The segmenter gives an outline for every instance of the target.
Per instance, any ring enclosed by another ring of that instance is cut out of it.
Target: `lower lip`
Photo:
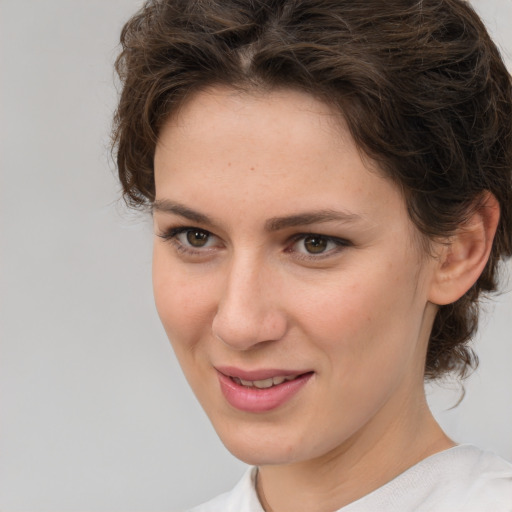
[[[299,392],[308,381],[312,377],[313,373],[308,373],[300,376],[290,381],[286,381],[281,384],[269,388],[261,389],[253,387],[247,387],[236,383],[229,377],[218,372],[221,391],[229,404],[235,408],[247,412],[258,413],[272,410],[281,406],[290,400],[295,394]]]

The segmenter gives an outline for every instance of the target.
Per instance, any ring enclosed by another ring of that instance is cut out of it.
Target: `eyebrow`
[[[303,212],[298,214],[271,218],[265,221],[265,230],[271,232],[278,231],[286,228],[309,225],[310,224],[331,222],[334,221],[346,223],[355,223],[364,219],[359,215],[350,212],[325,209],[308,212]],[[204,214],[178,203],[167,200],[157,200],[153,202],[153,211],[156,211],[178,215],[192,221],[211,226],[217,226],[218,222]]]
[[[265,222],[265,229],[268,231],[276,231],[287,228],[312,224],[336,221],[346,223],[354,223],[361,220],[363,218],[356,214],[348,212],[332,210],[317,210],[319,211],[305,212],[294,215],[280,217],[276,217],[269,219]]]
[[[158,211],[160,212],[174,214],[185,218],[192,221],[204,224],[215,225],[215,222],[206,215],[191,209],[183,205],[167,200],[155,200],[152,205],[153,211]]]

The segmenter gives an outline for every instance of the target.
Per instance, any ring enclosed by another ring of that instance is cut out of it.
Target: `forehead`
[[[241,170],[249,164],[266,163],[258,169],[260,175],[284,167],[288,160],[296,160],[299,156],[305,159],[301,168],[314,168],[315,161],[320,162],[323,157],[337,151],[346,160],[350,159],[361,160],[362,156],[351,136],[342,115],[332,107],[303,92],[289,89],[282,89],[269,92],[259,91],[242,91],[225,86],[218,86],[205,89],[191,96],[165,123],[160,133],[155,152],[155,166],[158,171],[161,166],[167,167],[170,161],[178,161],[186,152],[188,163],[192,166],[191,155],[195,160],[206,159],[227,159],[229,164],[234,165],[239,158]],[[367,157],[364,161],[364,167],[373,172],[380,172],[377,166]]]
[[[237,89],[227,86],[212,86],[195,93],[184,101],[163,127],[158,143],[162,144],[167,129],[188,130],[188,136],[199,136],[202,140],[195,143],[205,141],[204,135],[211,139],[218,134],[219,138],[231,132],[238,137],[247,134],[254,143],[263,136],[287,127],[287,138],[291,143],[301,136],[307,141],[312,139],[313,131],[319,131],[318,135],[331,135],[336,132],[335,138],[330,137],[329,143],[344,139],[348,131],[343,117],[339,111],[308,94],[297,90],[284,88],[272,90],[247,89]],[[211,127],[216,128],[212,133]]]
[[[216,87],[199,92],[185,103],[176,115],[170,118],[162,129],[155,153],[155,179],[157,200],[171,200],[197,209],[198,204],[218,215],[227,204],[231,215],[278,217],[303,210],[337,210],[350,211],[373,222],[393,217],[404,217],[405,203],[398,187],[384,176],[375,163],[364,157],[354,141],[341,115],[330,106],[305,93],[289,90],[250,94],[227,88]]]

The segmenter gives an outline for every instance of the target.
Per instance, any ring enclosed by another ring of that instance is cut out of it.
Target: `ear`
[[[429,301],[438,305],[446,305],[454,302],[464,295],[478,279],[487,263],[492,246],[500,215],[500,210],[498,202],[494,195],[486,191],[481,197],[472,215],[465,223],[461,225],[453,236],[448,238],[447,243],[441,244],[434,276],[431,285]]]

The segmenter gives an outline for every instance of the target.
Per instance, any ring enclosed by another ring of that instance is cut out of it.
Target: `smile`
[[[267,412],[278,408],[289,402],[294,396],[302,390],[314,374],[311,370],[306,373],[270,370],[247,372],[236,369],[223,369],[217,368],[217,373],[222,394],[229,405],[241,411],[255,413]]]
[[[234,382],[240,385],[247,387],[254,387],[260,389],[266,389],[275,386],[279,385],[286,381],[290,381],[295,379],[299,376],[275,376],[277,377],[267,378],[268,379],[249,381],[251,380],[245,380],[238,377],[230,377]]]

